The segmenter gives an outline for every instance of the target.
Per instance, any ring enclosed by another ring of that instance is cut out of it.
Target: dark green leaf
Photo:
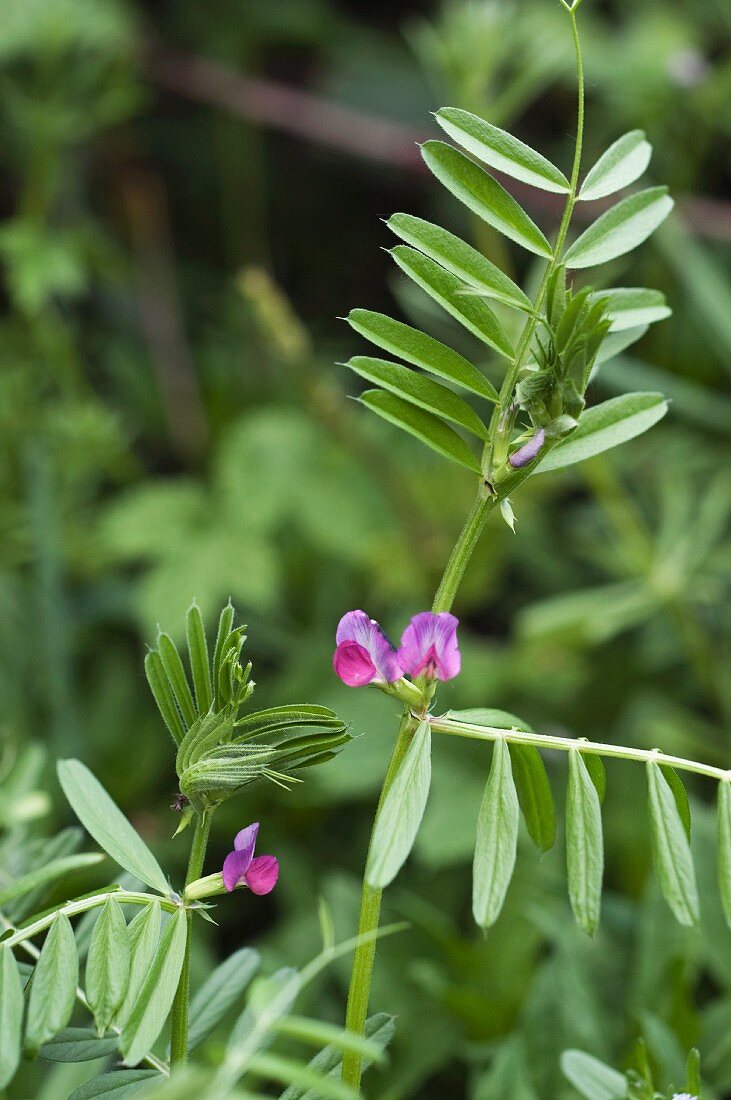
[[[123,1027],[120,1044],[126,1063],[131,1066],[136,1065],[152,1047],[167,1019],[175,994],[183,963],[187,935],[186,912],[180,908],[169,920],[151,965],[143,983],[139,994]]]
[[[451,459],[474,473],[480,473],[480,465],[470,449],[461,437],[452,429],[435,417],[389,393],[377,389],[363,392],[358,400],[367,407],[385,419],[413,435],[443,456]]]
[[[346,365],[358,375],[413,404],[464,428],[484,441],[488,438],[487,428],[468,403],[444,386],[425,377],[408,368],[385,360],[362,356],[355,356]]]
[[[569,269],[585,268],[605,263],[632,250],[648,238],[668,216],[674,204],[665,187],[653,187],[629,196],[618,203],[603,214],[581,234],[565,254],[563,261]]]
[[[683,925],[696,925],[700,917],[699,900],[689,842],[676,803],[674,794],[657,763],[650,760],[647,765],[648,792],[654,864],[662,892],[677,920]]]
[[[668,765],[660,764],[660,768],[674,796],[676,807],[689,842],[691,838],[691,817],[689,799],[684,785],[680,777],[674,769]]]
[[[65,795],[80,821],[95,840],[119,865],[153,888],[164,894],[169,892],[167,879],[151,851],[88,768],[77,760],[65,760],[58,763],[58,776]]]
[[[404,213],[396,213],[386,223],[392,231],[408,244],[418,249],[483,295],[524,311],[532,311],[532,303],[525,293],[506,275],[477,250],[450,232],[435,224]]]
[[[655,393],[632,393],[616,397],[591,408],[582,414],[578,426],[566,439],[547,454],[535,471],[541,473],[566,467],[592,457],[638,436],[658,422],[667,412],[667,402],[663,395]]]
[[[40,1056],[45,1060],[64,1063],[92,1061],[112,1055],[117,1049],[117,1035],[100,1039],[92,1028],[78,1028],[70,1027],[60,1032],[40,1049]]]
[[[196,719],[197,715],[192,695],[180,654],[169,635],[161,632],[157,642],[163,669],[168,679],[183,719],[185,726],[190,726]]]
[[[582,758],[596,790],[600,804],[603,804],[606,791],[606,771],[601,757],[594,753],[582,753]]]
[[[221,706],[220,689],[219,683],[225,644],[231,633],[235,615],[233,607],[230,602],[223,609],[220,616],[214,652],[213,669],[214,706],[216,710]]]
[[[515,865],[519,819],[518,799],[512,775],[511,756],[506,742],[501,738],[495,742],[491,768],[479,812],[473,867],[473,915],[477,924],[484,928],[492,926],[500,914]]]
[[[569,894],[573,911],[578,924],[589,934],[593,935],[599,923],[603,870],[603,842],[600,801],[595,787],[582,756],[578,750],[572,749],[569,753],[569,778],[566,808],[566,839]]]
[[[194,602],[187,613],[186,624],[187,643],[198,713],[205,714],[209,711],[212,703],[212,687],[209,660],[205,632],[200,610]]]
[[[179,744],[183,737],[185,730],[167,677],[165,673],[160,655],[157,650],[152,650],[146,655],[144,664],[147,680],[162,717],[175,742]]]
[[[447,107],[439,110],[435,117],[445,132],[465,149],[493,168],[521,181],[550,192],[567,193],[571,186],[562,172],[543,156],[509,133],[462,109]]]
[[[437,141],[428,141],[422,147],[422,154],[429,168],[445,187],[470,209],[494,228],[530,251],[545,257],[552,256],[552,249],[545,236],[515,200],[496,180],[463,154],[447,144]]]
[[[348,316],[348,323],[361,335],[383,349],[424,370],[453,382],[474,393],[491,401],[497,400],[497,391],[479,370],[457,352],[422,332],[382,314],[362,309],[353,309]]]
[[[392,256],[402,271],[406,274],[444,309],[476,337],[495,349],[510,360],[514,353],[512,345],[496,316],[484,300],[464,294],[464,285],[462,281],[428,257],[413,248],[403,245],[397,245],[391,251]]]
[[[4,1089],[14,1076],[19,1063],[21,1051],[21,1036],[24,1007],[23,988],[17,964],[11,949],[0,945],[0,1089]]]
[[[429,722],[420,722],[386,795],[376,817],[366,871],[367,882],[374,888],[384,888],[395,878],[411,851],[424,813],[431,780],[431,732]]]
[[[31,1056],[37,1054],[42,1044],[46,1042],[67,1024],[75,1003],[78,980],[78,957],[73,931],[68,918],[64,913],[59,913],[50,928],[33,974],[29,999],[25,1038],[26,1049]]]
[[[552,791],[544,763],[540,754],[534,746],[511,743],[509,746],[512,763],[513,774],[519,802],[530,837],[541,851],[547,851],[554,845],[556,833],[556,812]]]

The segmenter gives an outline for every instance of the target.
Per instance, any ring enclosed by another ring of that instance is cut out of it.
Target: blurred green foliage
[[[305,962],[319,950],[317,897],[328,899],[341,940],[352,934],[368,829],[394,726],[391,703],[348,691],[330,673],[333,629],[342,611],[362,605],[395,632],[426,603],[468,506],[468,480],[356,410],[334,361],[358,349],[336,316],[359,304],[389,309],[378,217],[403,207],[452,225],[502,264],[504,244],[484,226],[454,225],[458,213],[408,158],[413,135],[429,136],[428,112],[449,101],[508,126],[564,165],[574,123],[570,46],[557,2],[486,0],[361,5],[322,0],[159,5],[98,0],[24,0],[0,13],[0,139],[4,308],[0,324],[0,691],[2,861],[10,861],[19,838],[50,859],[42,837],[67,811],[41,794],[55,756],[81,755],[150,839],[172,836],[173,758],[142,676],[142,658],[158,623],[175,635],[194,596],[207,617],[230,594],[248,622],[259,706],[299,697],[332,706],[351,722],[356,743],[288,796],[262,789],[217,817],[211,868],[241,823],[261,816],[283,869],[272,902],[221,906],[193,970],[196,980],[222,952],[255,941],[272,964]],[[675,315],[598,374],[595,399],[623,388],[661,389],[674,399],[670,416],[646,438],[576,471],[534,479],[519,500],[517,536],[495,523],[487,530],[462,591],[464,672],[446,703],[498,706],[522,714],[537,728],[665,749],[727,766],[731,747],[729,468],[731,331],[729,114],[731,14],[721,0],[585,2],[581,12],[590,85],[586,164],[626,128],[644,127],[655,148],[654,170],[680,200],[679,213],[650,246],[609,266],[608,281],[661,287]],[[701,934],[677,928],[651,882],[640,773],[612,765],[606,804],[608,887],[602,930],[589,942],[570,921],[558,851],[539,859],[525,846],[504,914],[486,939],[471,926],[467,867],[487,760],[479,747],[438,743],[432,796],[415,857],[388,899],[387,918],[408,919],[413,930],[382,942],[372,1006],[399,1016],[390,1067],[377,1080],[380,1097],[465,1095],[472,1100],[569,1100],[577,1095],[560,1072],[559,1051],[576,1046],[621,1067],[643,1034],[661,1087],[681,1079],[688,1046],[698,1043],[711,1098],[731,1089],[731,938],[714,899],[713,826],[698,784],[694,839],[704,912]],[[28,1070],[21,1093],[56,1100],[81,1081],[85,1066]],[[309,992],[308,1014],[340,1020],[347,958]],[[446,322],[412,288],[391,284],[403,317],[443,336]],[[354,154],[321,105],[339,104],[356,139],[366,112],[376,123]],[[282,82],[302,93],[283,124],[264,126]],[[192,55],[226,67],[234,82],[218,82]],[[555,221],[551,203],[532,214],[548,229]],[[168,858],[182,860],[183,843],[169,840]]]

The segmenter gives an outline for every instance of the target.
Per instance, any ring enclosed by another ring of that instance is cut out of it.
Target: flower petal
[[[248,851],[239,851],[235,850],[229,854],[224,861],[222,872],[223,883],[228,892],[232,892],[237,886],[246,881],[245,877],[252,862],[251,856]]]
[[[370,684],[377,677],[377,670],[366,649],[358,643],[353,641],[343,641],[338,645],[333,658],[333,667],[339,678],[347,685],[351,687],[358,687]]]
[[[540,428],[531,439],[509,457],[509,464],[514,468],[520,468],[526,465],[537,457],[545,441],[545,432],[543,428]]]
[[[279,874],[279,863],[276,857],[269,855],[263,855],[253,859],[245,874],[245,881],[254,894],[263,895],[270,893],[274,888],[277,882]]]
[[[234,850],[242,852],[248,852],[250,861],[253,855],[259,830],[259,823],[255,822],[238,832],[234,840]]]
[[[459,674],[461,662],[456,633],[459,620],[448,612],[422,612],[413,617],[409,625],[404,632],[398,658],[402,668],[413,677],[424,674],[431,678],[448,680]]]
[[[346,613],[341,619],[336,632],[336,642],[339,650],[344,643],[355,643],[365,651],[373,666],[374,672],[369,679],[360,679],[349,686],[361,686],[376,679],[391,683],[401,678],[402,671],[394,648],[376,620],[369,618],[361,609]],[[338,653],[336,650],[335,671],[344,680],[338,667]],[[365,676],[364,664],[359,676]]]

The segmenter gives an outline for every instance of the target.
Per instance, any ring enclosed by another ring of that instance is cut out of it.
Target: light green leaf
[[[157,640],[157,645],[163,668],[172,689],[184,722],[188,727],[196,720],[197,716],[192,694],[181,658],[176,646],[168,634],[160,633]]]
[[[590,1055],[578,1050],[566,1050],[561,1056],[561,1068],[566,1078],[587,1100],[623,1100],[627,1095],[627,1080],[622,1074]]]
[[[93,931],[86,969],[86,995],[97,1025],[100,1038],[105,1033],[122,1002],[127,988],[130,972],[130,946],[127,925],[121,908],[116,898],[110,897],[104,905]]]
[[[209,711],[212,703],[212,689],[208,651],[204,627],[200,610],[195,602],[187,612],[186,623],[187,643],[198,713],[205,714]]]
[[[605,151],[588,173],[579,191],[578,200],[590,201],[610,195],[636,181],[645,171],[651,158],[652,150],[642,130],[634,130],[622,136]]]
[[[496,401],[498,396],[494,387],[473,364],[447,346],[418,330],[382,314],[362,309],[353,309],[348,316],[348,323],[359,333],[379,347],[428,372],[451,381],[472,392],[491,401]]]
[[[366,872],[367,881],[372,888],[385,888],[395,878],[411,851],[424,813],[431,780],[431,732],[429,722],[420,722],[376,817]]]
[[[718,792],[717,825],[718,857],[718,866],[720,891],[723,908],[727,923],[731,928],[731,780],[723,780],[719,783]]]
[[[603,214],[579,236],[563,257],[563,261],[569,269],[585,268],[605,263],[632,250],[647,239],[668,216],[674,205],[665,187],[653,187],[629,196],[618,203]]]
[[[593,294],[592,299],[604,301],[611,324],[610,331],[616,332],[648,325],[667,318],[673,312],[667,307],[665,296],[659,291],[647,288],[609,288]]]
[[[510,751],[504,739],[497,739],[494,745],[492,764],[479,812],[473,867],[473,915],[477,924],[484,928],[492,926],[500,914],[515,865],[519,819],[518,799],[512,774]]]
[[[444,309],[474,335],[509,359],[513,357],[513,347],[496,316],[483,299],[465,295],[463,282],[430,258],[405,245],[397,245],[391,251],[391,255],[402,271],[406,274]]]
[[[72,927],[67,916],[62,913],[58,913],[47,935],[32,977],[25,1037],[26,1049],[31,1056],[37,1054],[40,1046],[51,1038],[67,1024],[74,1007],[78,982],[78,956]]]
[[[487,428],[469,404],[444,386],[420,375],[409,368],[385,360],[362,356],[355,356],[346,365],[360,376],[418,407],[459,425],[486,442],[488,435]]]
[[[160,904],[153,901],[137,914],[128,927],[128,932],[130,951],[130,969],[127,989],[115,1022],[120,1027],[124,1026],[138,997],[149,972],[159,944],[162,915]]]
[[[126,1064],[130,1066],[136,1065],[152,1047],[164,1025],[172,1005],[183,963],[187,934],[186,912],[180,908],[168,922],[154,958],[136,1001],[123,1027],[120,1043]]]
[[[104,860],[105,856],[99,853],[81,853],[60,858],[34,870],[13,882],[0,892],[0,908],[5,906],[35,889],[45,886],[80,868],[92,866]]]
[[[566,808],[566,835],[568,880],[570,901],[577,922],[588,934],[593,935],[599,923],[603,870],[603,842],[600,801],[594,784],[579,751],[572,748],[569,752],[569,777]]]
[[[680,924],[696,925],[700,917],[699,900],[689,842],[676,803],[674,794],[657,763],[650,760],[647,765],[647,775],[653,858],[662,893]]]
[[[416,437],[443,456],[451,459],[474,473],[480,473],[479,463],[463,439],[452,429],[435,417],[389,393],[378,390],[369,390],[360,395],[359,401],[378,415]]]
[[[144,664],[147,680],[162,717],[175,742],[179,744],[186,732],[158,651],[152,650],[146,654]]]
[[[79,761],[71,759],[60,761],[57,768],[60,783],[72,808],[85,828],[103,849],[123,868],[162,894],[169,894],[167,879],[151,851],[88,768]]]
[[[513,774],[519,802],[529,835],[540,851],[546,852],[554,845],[556,833],[556,811],[552,792],[546,769],[539,751],[534,746],[511,743],[509,747],[512,762]]]
[[[100,1039],[94,1029],[70,1027],[60,1032],[40,1049],[40,1057],[48,1061],[68,1063],[91,1061],[110,1056],[117,1050],[117,1035]]]
[[[259,953],[250,948],[242,948],[232,954],[209,975],[206,981],[194,997],[190,1007],[189,1050],[195,1049],[216,1027],[246,989],[259,965]]]
[[[463,154],[445,143],[437,141],[428,141],[422,147],[422,154],[428,167],[440,182],[472,211],[500,232],[533,253],[546,257],[552,256],[552,249],[545,236],[515,200],[496,180]]]
[[[567,193],[570,189],[569,182],[561,171],[543,156],[509,133],[462,109],[447,107],[436,112],[436,120],[449,136],[469,152],[493,168],[521,181],[550,192]]]
[[[589,409],[582,414],[578,426],[566,439],[547,454],[535,471],[541,473],[566,467],[590,458],[640,435],[659,421],[667,413],[668,403],[660,393],[632,393],[619,396]]]
[[[111,1100],[122,1100],[126,1097],[132,1096],[143,1090],[147,1084],[155,1078],[162,1078],[156,1070],[142,1069],[129,1070],[123,1069],[109,1072],[95,1078],[83,1084],[73,1091],[67,1100],[97,1100],[97,1098],[111,1098]]]
[[[20,1060],[22,1023],[24,1009],[23,988],[17,964],[11,949],[0,945],[0,1089],[4,1089],[14,1076]]]
[[[418,249],[476,290],[509,306],[525,311],[532,311],[532,303],[525,293],[504,273],[473,247],[450,232],[435,224],[404,213],[398,213],[391,216],[386,223],[393,232],[408,244]]]

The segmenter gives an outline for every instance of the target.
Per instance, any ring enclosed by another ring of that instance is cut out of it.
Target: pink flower
[[[345,614],[339,622],[336,634],[337,647],[333,659],[334,671],[347,686],[358,687],[374,683],[393,683],[403,676],[395,650],[378,623],[361,610],[355,610]]]
[[[254,894],[263,895],[270,893],[276,884],[279,873],[279,862],[274,856],[265,855],[254,858],[254,852],[260,824],[256,821],[238,833],[234,841],[234,850],[225,858],[222,870],[223,883],[227,891],[231,892],[239,885],[246,885]]]
[[[449,680],[459,674],[461,663],[456,633],[459,621],[456,617],[447,612],[434,613],[430,612],[423,612],[414,616],[403,634],[400,648],[398,652],[398,660],[403,670],[413,678],[423,674],[429,679]]]

